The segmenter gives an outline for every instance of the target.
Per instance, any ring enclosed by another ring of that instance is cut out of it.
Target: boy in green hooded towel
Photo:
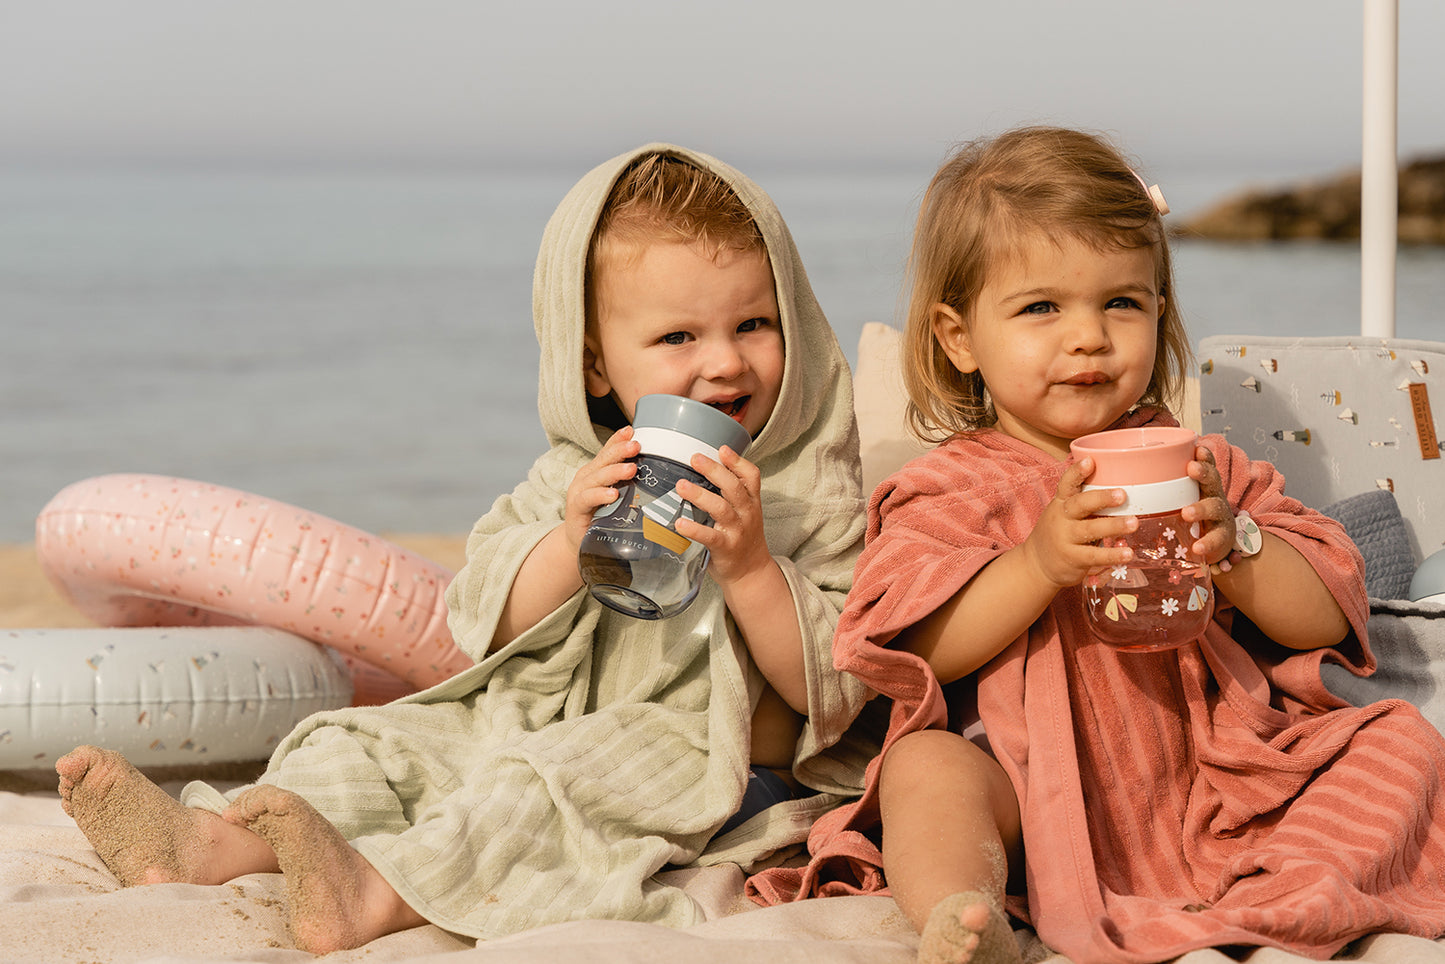
[[[805,837],[815,816],[861,791],[864,767],[879,745],[855,720],[869,698],[862,685],[832,669],[831,636],[863,537],[863,516],[849,368],[811,291],[788,230],[768,196],[742,174],[706,155],[655,143],[613,159],[584,176],[555,211],[544,236],[534,281],[534,320],[542,351],[538,409],[551,446],[512,493],[498,499],[468,537],[467,563],[448,589],[450,628],[476,665],[440,685],[393,703],[316,714],[283,740],[257,784],[227,793],[193,782],[176,801],[113,752],[81,747],[57,763],[63,805],[122,883],[221,883],[243,874],[279,871],[286,875],[291,932],[298,946],[322,954],[427,922],[471,938],[491,938],[558,921],[600,917],[692,926],[703,913],[688,895],[654,877],[663,867],[734,862],[748,869]],[[679,521],[679,532],[711,551],[708,575],[693,605],[670,619],[641,621],[606,608],[585,590],[577,566],[578,545],[594,511],[616,499],[640,449],[628,424],[639,396],[650,393],[683,394],[738,419],[753,439],[745,458],[723,446],[716,459],[694,455],[692,464],[718,491],[680,482],[677,493],[713,517],[711,527]],[[740,810],[753,771],[792,791],[755,814]]]

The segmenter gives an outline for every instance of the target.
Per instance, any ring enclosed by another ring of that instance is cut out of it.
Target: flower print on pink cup
[[[1091,457],[1096,467],[1085,489],[1114,488],[1125,490],[1125,503],[1100,511],[1101,515],[1136,515],[1138,530],[1106,544],[1131,546],[1135,556],[1129,563],[1090,574],[1083,582],[1084,615],[1094,636],[1105,643],[1130,652],[1153,652],[1176,648],[1200,638],[1211,618],[1214,599],[1208,565],[1188,552],[1194,538],[1178,510],[1200,499],[1199,484],[1187,476],[1187,464],[1193,459],[1198,437],[1191,430],[1173,427],[1141,427],[1111,430],[1082,437],[1070,444],[1074,458]]]

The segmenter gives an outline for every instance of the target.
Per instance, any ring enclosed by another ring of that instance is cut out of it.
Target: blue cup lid
[[[713,449],[718,449],[725,445],[741,455],[752,440],[744,427],[729,416],[711,406],[685,397],[665,394],[649,394],[638,399],[633,422],[634,429],[664,429],[697,439]]]

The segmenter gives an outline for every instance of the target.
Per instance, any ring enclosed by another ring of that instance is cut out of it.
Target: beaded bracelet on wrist
[[[1216,576],[1231,570],[1233,566],[1243,559],[1244,555],[1239,550],[1232,550],[1229,555],[1217,563],[1209,564],[1209,570],[1211,574]]]

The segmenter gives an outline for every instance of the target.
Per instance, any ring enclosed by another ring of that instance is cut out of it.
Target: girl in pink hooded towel
[[[1208,945],[1267,945],[1322,959],[1370,931],[1445,934],[1445,742],[1409,703],[1390,700],[1355,709],[1321,683],[1322,660],[1372,673],[1362,559],[1340,525],[1286,495],[1282,476],[1215,435],[1199,439],[1188,467],[1201,496],[1184,507],[1183,552],[1213,571],[1213,615],[1200,637],[1164,652],[1128,652],[1094,639],[1084,616],[1081,584],[1101,571],[1127,571],[1135,556],[1118,542],[1138,527],[1137,515],[1100,515],[1125,500],[1119,488],[1088,488],[1094,459],[1071,457],[1071,441],[1109,428],[1176,425],[1162,404],[1177,395],[1189,350],[1173,289],[1162,194],[1144,184],[1117,150],[1092,134],[1032,127],[966,146],[941,167],[924,198],[914,243],[904,365],[912,427],[942,443],[884,482],[870,498],[867,545],[835,637],[835,663],[893,702],[884,752],[869,767],[866,795],[815,824],[806,868],[768,871],[749,882],[762,902],[889,889],[921,934],[921,961],[1019,961],[1009,914],[1033,926],[1045,944],[1076,962],[1159,962]]]

